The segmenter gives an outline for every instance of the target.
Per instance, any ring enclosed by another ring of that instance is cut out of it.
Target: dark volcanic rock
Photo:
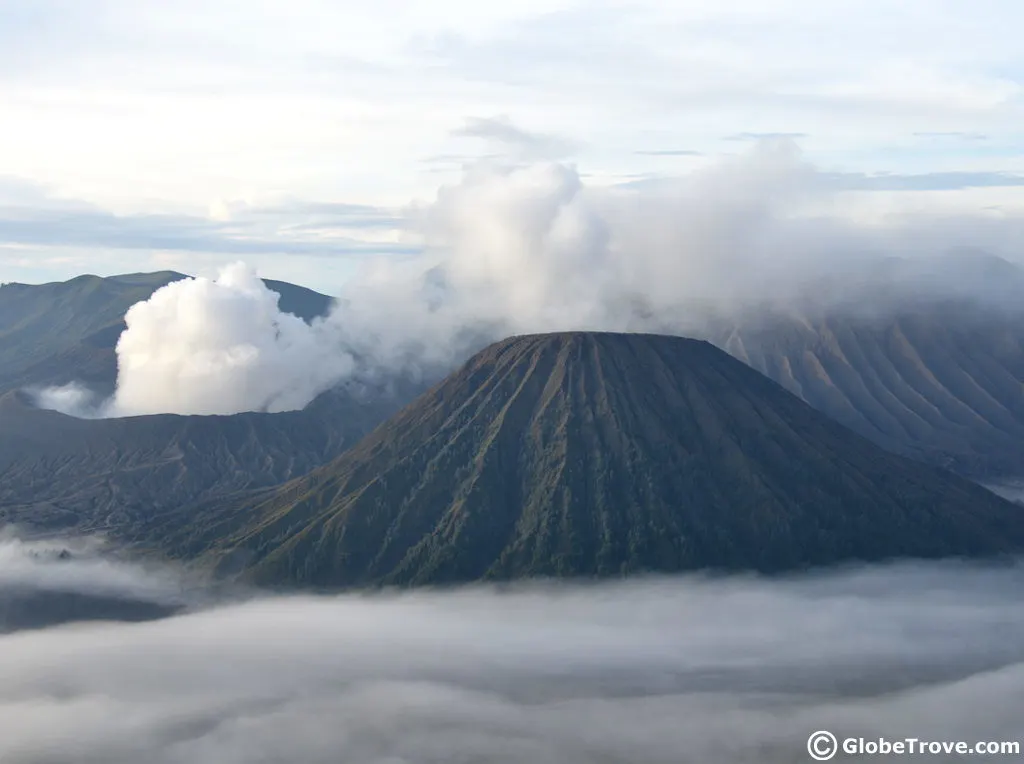
[[[512,338],[489,347],[330,464],[278,489],[212,502],[202,508],[187,534],[164,533],[177,554],[232,551],[263,582],[333,586],[375,583],[419,584],[528,576],[587,576],[706,568],[781,571],[848,560],[993,554],[1024,549],[1024,521],[1019,508],[950,473],[888,453],[821,414],[767,378],[708,343],[680,338],[638,334],[566,333]]]
[[[13,392],[0,397],[0,525],[8,522],[32,533],[102,533],[114,539],[131,541],[148,538],[144,531],[167,511],[184,512],[193,504],[220,495],[274,485],[306,473],[338,455],[400,407],[400,402],[390,395],[355,395],[341,389],[323,394],[304,411],[208,416],[153,415],[91,421],[35,408],[23,393]]]

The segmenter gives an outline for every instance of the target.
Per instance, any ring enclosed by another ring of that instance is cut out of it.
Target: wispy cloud
[[[990,137],[982,133],[974,132],[953,131],[939,132],[923,131],[925,132],[915,132],[913,136],[922,138],[943,139],[951,139],[969,141],[985,141]]]
[[[495,117],[483,118],[473,117],[467,118],[463,126],[452,131],[453,136],[479,138],[505,147],[518,157],[529,160],[546,159],[560,159],[571,155],[578,150],[577,144],[569,139],[554,135],[526,130],[514,124],[508,116],[503,115]]]
[[[773,140],[798,139],[808,137],[808,134],[800,132],[742,132],[740,133],[732,134],[725,137],[725,140],[736,141],[750,141]]]
[[[1024,187],[1024,175],[1002,172],[991,172],[952,171],[915,174],[896,174],[828,173],[827,177],[834,182],[836,188],[844,190],[894,190],[919,191],[960,190],[974,188],[1001,188]]]
[[[836,172],[821,171],[816,174],[816,182],[823,193],[833,193],[841,191],[958,191],[980,188],[1024,188],[1024,175],[1004,172],[960,171],[922,173],[917,174]],[[660,187],[670,188],[679,185],[681,177],[667,174],[639,175],[617,184],[619,188],[652,189]]]
[[[323,257],[350,257],[386,253],[406,254],[417,251],[417,247],[357,238],[353,232],[398,231],[405,223],[396,212],[370,205],[292,200],[266,205],[253,205],[242,202],[224,202],[214,205],[212,217],[175,214],[116,214],[82,201],[56,198],[33,185],[32,194],[17,203],[22,184],[11,182],[5,185],[13,192],[0,199],[0,245],[182,251],[236,255],[289,254]]]
[[[1024,24],[1024,9],[1009,0],[988,0],[984,14],[968,4],[950,3],[940,15],[925,4],[867,0],[858,4],[811,3],[800,0],[726,0],[720,4],[640,2],[567,6],[556,0],[470,6],[460,0],[395,0],[364,6],[308,0],[273,0],[249,5],[231,0],[181,0],[172,4],[104,0],[87,11],[64,0],[6,0],[0,12],[0,168],[103,209],[136,212],[202,210],[219,200],[282,194],[392,208],[434,196],[438,175],[460,169],[462,162],[421,162],[431,155],[473,155],[476,148],[522,160],[574,158],[583,172],[606,176],[646,172],[652,158],[722,153],[723,136],[748,142],[787,135],[849,173],[1024,172],[1018,152],[1023,87],[1017,30]],[[276,218],[308,231],[310,220]],[[378,232],[350,217],[350,229]],[[887,34],[879,35],[876,19],[885,16]],[[41,235],[20,231],[19,237],[32,242]],[[969,165],[955,165],[971,149]]]
[[[675,156],[682,157],[689,157],[702,156],[703,152],[690,150],[672,149],[664,150],[641,150],[632,152],[636,155],[641,156],[648,156],[671,157]]]

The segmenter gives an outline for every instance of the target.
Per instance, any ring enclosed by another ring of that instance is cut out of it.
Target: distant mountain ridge
[[[836,420],[888,449],[981,479],[1024,476],[1024,310],[1015,296],[1024,292],[1024,270],[1000,258],[976,255],[921,261],[891,259],[879,262],[877,270],[825,281],[799,305],[757,311],[713,324],[697,333],[757,369]],[[34,286],[11,284],[0,288],[0,391],[80,381],[104,395],[112,392],[116,373],[115,347],[127,308],[165,284],[186,276],[169,271],[109,277],[84,276],[67,282]],[[268,281],[267,285],[281,295],[281,308],[309,320],[330,310],[330,297],[288,283]],[[482,348],[488,340],[468,344]]]
[[[330,463],[280,487],[204,503],[186,524],[160,527],[160,542],[175,555],[218,557],[264,583],[303,585],[427,584],[525,576],[584,576],[710,568],[779,571],[851,560],[1004,553],[1024,549],[1024,521],[1019,508],[956,476],[888,453],[812,409],[772,381],[708,343],[675,337],[577,332],[517,337],[492,345]]]
[[[77,381],[105,396],[112,392],[116,378],[115,344],[124,328],[124,316],[131,306],[150,297],[157,289],[188,276],[172,271],[103,277],[84,275],[67,281],[35,285],[8,283],[0,287],[0,392],[30,386],[52,386]],[[309,321],[328,312],[333,300],[329,296],[285,282],[263,280],[268,287],[279,294],[281,309]]]
[[[1024,477],[1024,301],[1024,268],[981,251],[954,251],[943,256],[852,260],[804,284],[799,294],[763,295],[758,302],[700,313],[660,316],[640,299],[631,328],[677,334],[679,325],[688,325],[687,333],[706,339],[763,373],[826,414],[887,449],[984,481]]]
[[[779,383],[837,421],[890,450],[934,463],[974,477],[1024,475],[1024,312],[1001,310],[965,300],[919,304],[892,315],[765,316],[715,334],[713,342]]]

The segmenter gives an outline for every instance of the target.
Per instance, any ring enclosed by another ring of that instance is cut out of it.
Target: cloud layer
[[[424,236],[424,255],[396,263],[380,257],[368,263],[346,288],[334,320],[351,327],[350,336],[374,337],[379,352],[402,342],[436,349],[457,345],[467,330],[499,336],[519,332],[576,329],[653,329],[701,334],[709,317],[735,318],[738,313],[783,307],[798,310],[831,291],[848,307],[879,300],[879,284],[890,289],[892,306],[909,294],[970,297],[1005,303],[1011,292],[1000,293],[1001,276],[992,272],[996,256],[1018,259],[1024,240],[1024,217],[987,212],[967,214],[890,204],[880,214],[858,196],[863,185],[906,184],[908,178],[880,179],[829,172],[811,165],[790,139],[764,140],[740,156],[723,160],[681,178],[611,187],[587,183],[574,166],[556,163],[501,164],[487,161],[468,168],[459,183],[441,187],[433,203],[413,211],[410,224]],[[894,259],[906,264],[893,272]]]
[[[0,18],[0,99],[6,106],[0,129],[0,165],[6,173],[86,203],[56,216],[43,202],[20,214],[0,210],[0,281],[65,279],[87,268],[105,273],[166,268],[192,273],[244,256],[267,277],[338,285],[348,276],[344,260],[371,252],[400,251],[394,231],[369,230],[335,219],[313,234],[301,213],[257,225],[227,226],[203,217],[236,199],[271,199],[284,190],[299,199],[387,208],[432,194],[439,177],[455,183],[462,162],[423,162],[427,157],[491,153],[550,159],[574,155],[584,172],[621,178],[670,172],[664,151],[698,152],[703,158],[668,160],[674,165],[694,166],[744,148],[746,139],[797,134],[811,155],[852,174],[934,175],[933,184],[958,184],[971,175],[1006,184],[1024,171],[1019,149],[1024,87],[1017,34],[1024,12],[1013,0],[944,3],[940,13],[924,2],[817,3],[812,0],[723,0],[717,3],[611,2],[596,5],[544,0],[478,7],[460,0],[389,0],[373,5],[319,0],[267,0],[256,6],[231,0],[184,0],[158,8],[125,0],[100,0],[101,11],[84,11],[62,0],[5,0]],[[1020,206],[1021,190],[994,186],[986,204]],[[977,207],[966,193],[958,202]],[[191,23],[201,10],[205,24]]]
[[[102,540],[94,538],[22,540],[6,529],[0,536],[0,589],[33,588],[42,590],[75,592],[85,594],[120,596],[162,602],[169,604],[178,602],[181,594],[180,581],[168,571],[119,562],[107,555]]]
[[[485,343],[515,333],[563,330],[643,330],[706,336],[712,323],[750,318],[768,310],[885,310],[918,296],[978,298],[994,305],[1019,305],[1020,278],[1009,278],[997,255],[1016,256],[1024,242],[1024,218],[988,212],[968,215],[887,207],[882,216],[857,207],[858,179],[818,169],[787,138],[762,141],[746,152],[679,179],[612,187],[588,184],[574,166],[557,163],[480,163],[468,167],[459,183],[441,187],[434,202],[406,210],[406,226],[419,235],[424,250],[417,257],[366,259],[345,287],[331,316],[309,325],[278,310],[275,296],[241,263],[228,267],[216,280],[196,279],[174,283],[132,309],[118,348],[119,379],[116,397],[99,409],[104,416],[155,412],[226,414],[249,410],[279,411],[303,407],[321,391],[353,375],[425,367],[444,372]],[[45,392],[51,407],[70,410],[86,394],[76,387]]]
[[[947,740],[1012,740],[1020,737],[1019,707],[1024,697],[1024,618],[1016,604],[1023,580],[1020,567],[984,569],[953,565],[903,565],[847,571],[820,578],[779,579],[687,577],[584,586],[531,585],[508,588],[329,597],[259,598],[142,624],[82,625],[0,636],[0,757],[4,762],[203,764],[266,762],[594,762],[699,763],[722,760],[770,764],[803,760],[807,735],[828,728],[841,737]]]
[[[113,556],[98,538],[21,540],[7,528],[0,535],[0,634],[74,621],[91,620],[146,620],[165,616],[206,600],[198,579],[183,576],[180,571],[160,566],[131,563]]]

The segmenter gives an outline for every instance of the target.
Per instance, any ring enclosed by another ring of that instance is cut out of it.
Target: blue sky
[[[39,281],[92,272],[104,274],[169,268],[202,273],[243,257],[267,275],[335,291],[366,258],[405,258],[422,246],[416,211],[430,206],[441,187],[459,183],[465,165],[481,158],[574,164],[587,185],[638,187],[697,172],[766,140],[791,141],[845,199],[842,214],[876,216],[922,211],[1024,216],[1024,56],[1019,39],[1024,7],[1011,0],[740,0],[653,2],[519,2],[502,6],[453,0],[352,2],[203,0],[2,0],[0,9],[0,281]]]

